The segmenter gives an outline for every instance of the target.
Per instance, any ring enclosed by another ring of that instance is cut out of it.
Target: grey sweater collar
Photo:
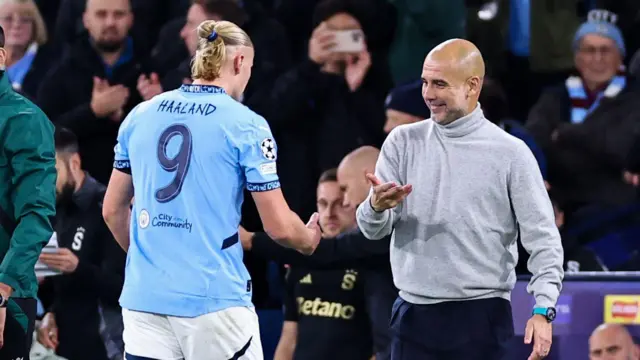
[[[440,125],[434,121],[437,130],[446,137],[461,137],[469,134],[476,130],[485,123],[485,118],[479,103],[478,103],[473,111],[467,115],[445,125]]]

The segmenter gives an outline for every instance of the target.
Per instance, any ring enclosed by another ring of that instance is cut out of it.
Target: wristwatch
[[[548,308],[540,307],[535,307],[533,310],[532,315],[540,315],[544,316],[547,320],[549,322],[553,322],[556,317],[556,309],[553,307],[546,307]]]
[[[0,293],[0,308],[4,308],[8,305],[7,304],[8,299],[4,298]]]

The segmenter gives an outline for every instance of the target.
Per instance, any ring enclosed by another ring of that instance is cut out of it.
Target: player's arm
[[[555,223],[553,208],[535,159],[531,152],[525,144],[521,143],[512,160],[508,182],[509,194],[512,206],[520,231],[521,243],[530,255],[528,262],[528,268],[533,275],[527,290],[534,295],[536,302],[536,307],[546,308],[555,306],[561,289],[564,272],[563,268],[564,256],[560,235]]]
[[[276,167],[277,147],[267,123],[263,118],[257,116],[249,121],[236,123],[233,131],[229,133],[227,138],[239,155],[239,163],[243,170],[245,176],[247,189],[251,192],[265,230],[274,240],[284,246],[293,248],[308,255],[314,251],[321,236],[317,222],[317,213],[313,216],[310,222],[310,228],[307,228],[300,218],[290,209],[282,193]]]
[[[284,316],[284,320],[280,339],[276,348],[274,356],[274,360],[291,360],[293,359],[297,342],[298,328],[298,305],[295,296],[295,286],[298,280],[299,280],[298,273],[294,268],[289,268],[286,276],[283,300]]]
[[[134,108],[121,124],[119,131],[116,145],[114,149],[115,154],[112,173],[103,202],[102,214],[105,221],[115,240],[125,252],[128,251],[130,241],[129,236],[131,212],[131,206],[134,195],[134,190],[128,151],[128,141],[132,118],[137,108]]]
[[[371,241],[363,236],[360,232],[352,232],[341,235],[339,238],[323,239],[311,256],[305,256],[296,251],[279,246],[264,232],[250,233],[241,228],[240,234],[244,249],[250,250],[258,256],[270,260],[295,266],[303,266],[311,268],[328,269],[359,267],[379,267],[389,263],[389,256],[390,236],[380,241]]]
[[[302,221],[297,214],[291,211],[283,196],[281,189],[277,189],[262,192],[253,190],[252,195],[266,233],[275,241],[283,246],[292,248],[297,250],[304,254],[312,254],[318,244],[311,236],[309,230]],[[317,222],[317,214],[310,221],[310,223]]]
[[[56,181],[54,135],[54,127],[44,114],[33,109],[24,109],[19,115],[8,119],[3,136],[4,150],[8,159],[11,176],[3,186],[11,188],[11,203],[8,208],[0,209],[0,225],[10,237],[7,253],[0,264],[0,295],[10,296],[13,291],[21,290],[27,292],[35,289],[34,268],[41,250],[53,233],[52,222],[55,212],[55,185]]]
[[[116,241],[124,251],[128,251],[130,240],[129,235],[131,211],[130,204],[134,194],[133,182],[131,175],[117,168],[113,170],[105,195],[102,214],[106,224]]]
[[[400,217],[403,205],[402,201],[395,207],[378,212],[373,209],[371,203],[373,192],[373,188],[364,202],[358,206],[356,213],[357,225],[367,239],[379,240],[391,234],[394,225]],[[399,129],[392,130],[383,144],[376,166],[375,176],[380,182],[385,183],[393,182],[399,185],[403,184],[403,180],[400,174],[400,157],[403,139],[399,135]]]

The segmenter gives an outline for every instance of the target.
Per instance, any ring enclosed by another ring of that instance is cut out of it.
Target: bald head
[[[425,60],[425,63],[429,62],[446,65],[456,72],[458,76],[464,79],[475,76],[481,78],[485,77],[485,63],[479,50],[472,42],[462,39],[451,39],[440,44],[430,51]]]
[[[431,50],[425,59],[422,73],[423,87],[422,95],[431,111],[432,119],[440,124],[445,125],[473,111],[476,107],[485,73],[485,65],[481,53],[473,43],[462,39],[451,39],[440,44]]]
[[[356,169],[367,170],[373,171],[378,157],[380,152],[377,148],[370,146],[363,146],[346,155],[340,163],[340,167],[348,167]]]
[[[343,158],[338,168],[338,181],[344,194],[345,205],[356,207],[366,199],[369,189],[369,185],[365,176],[368,172],[373,173],[375,170],[375,166],[380,152],[377,148],[369,146],[363,146],[353,151]]]
[[[632,338],[627,329],[623,326],[619,324],[602,324],[593,331],[589,339],[589,350],[590,360],[606,359],[615,360],[636,360],[640,359],[638,349],[634,343]]]

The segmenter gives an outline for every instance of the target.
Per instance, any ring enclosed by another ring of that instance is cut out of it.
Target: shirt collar
[[[77,206],[82,210],[88,210],[91,204],[95,193],[95,189],[98,185],[97,181],[93,178],[85,171],[85,178],[80,188],[73,194],[72,199],[73,203]]]
[[[5,93],[9,91],[13,91],[13,90],[9,81],[8,76],[5,71],[0,71],[0,96],[4,95]]]
[[[194,93],[219,94],[226,94],[226,91],[221,87],[213,85],[201,85],[187,84],[183,84],[180,88],[180,92]]]

